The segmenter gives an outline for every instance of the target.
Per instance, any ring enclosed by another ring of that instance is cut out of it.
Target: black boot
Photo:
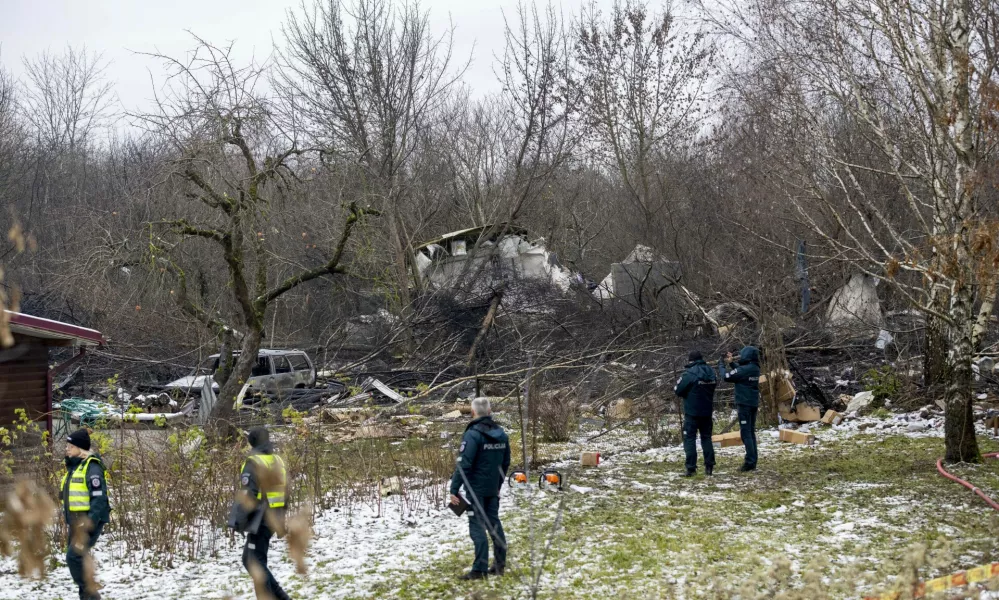
[[[713,467],[706,467],[705,472],[707,476],[712,476],[713,474]]]
[[[755,471],[757,467],[744,464],[740,467],[739,471],[742,472],[746,472]]]
[[[488,570],[488,575],[495,576],[503,576],[505,571],[505,566],[498,566],[494,563]]]
[[[488,576],[486,572],[478,571],[473,570],[459,577],[460,580],[466,581],[473,580],[486,579]]]
[[[692,470],[688,470],[684,475],[684,477],[689,478],[693,477],[696,475],[696,471]]]

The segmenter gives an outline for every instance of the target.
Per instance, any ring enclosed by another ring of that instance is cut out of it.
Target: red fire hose
[[[942,459],[938,459],[937,464],[937,469],[939,473],[948,479],[958,483],[972,491],[980,497],[994,509],[999,511],[999,505],[987,495],[978,488],[966,481],[951,474],[943,468]],[[988,453],[983,455],[983,458],[994,458],[999,457],[999,453]]]

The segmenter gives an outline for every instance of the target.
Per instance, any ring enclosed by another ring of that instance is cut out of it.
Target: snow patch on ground
[[[351,512],[328,511],[317,518],[313,544],[309,556],[310,572],[307,579],[296,575],[283,539],[271,543],[270,566],[276,577],[293,597],[330,600],[351,597],[371,597],[373,588],[437,561],[455,548],[467,546],[467,522],[444,510],[426,510],[415,513],[406,510],[401,499],[397,497],[384,500],[380,516],[377,504],[355,506]],[[157,569],[147,564],[131,565],[114,560],[107,540],[101,540],[95,550],[98,578],[105,586],[101,593],[108,599],[149,600],[220,599],[230,595],[240,600],[252,598],[251,583],[241,564],[242,544],[226,550],[221,556],[177,564],[173,569]],[[18,578],[16,563],[11,559],[0,559],[0,600],[75,600],[78,596],[65,565],[64,556],[59,556],[57,567],[44,582],[34,582]]]

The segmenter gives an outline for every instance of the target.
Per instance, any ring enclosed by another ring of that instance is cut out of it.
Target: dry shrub
[[[311,506],[305,506],[288,520],[288,548],[289,556],[296,565],[296,572],[301,575],[307,574],[307,568],[305,560],[313,535],[312,525],[313,513]]]
[[[537,407],[537,415],[539,420],[544,441],[551,442],[567,442],[572,439],[572,435],[576,430],[578,423],[578,403],[573,392],[569,390],[560,390],[556,392],[543,394],[539,396]]]
[[[113,434],[116,439],[109,479],[109,490],[113,508],[111,533],[115,539],[124,542],[126,552],[149,551],[167,566],[171,566],[177,557],[193,559],[216,550],[231,537],[224,529],[238,481],[238,470],[246,453],[237,445],[210,445],[199,428],[174,432],[164,439],[147,431],[121,430]]]
[[[654,399],[647,398],[638,404],[642,422],[645,427],[651,447],[656,448],[678,444],[681,440],[681,430],[677,410],[672,408],[670,404]]]
[[[46,531],[54,519],[57,507],[50,497],[33,481],[23,480],[17,483],[14,490],[8,494],[3,519],[0,523],[0,554],[10,556],[14,553],[15,545],[19,550],[17,558],[19,573],[22,577],[44,579],[46,572],[45,560],[49,550],[49,543]]]
[[[212,445],[198,427],[170,432],[121,428],[94,432],[92,437],[108,467],[108,484],[113,513],[104,538],[116,555],[132,562],[150,556],[156,566],[169,567],[179,560],[197,560],[232,546],[237,539],[225,526],[239,486],[239,469],[249,450],[242,441]],[[443,504],[446,493],[446,480],[453,468],[453,455],[435,439],[413,438],[396,447],[392,440],[380,439],[337,442],[335,426],[308,422],[300,415],[294,418],[293,427],[273,431],[272,438],[287,468],[287,506],[290,512],[306,504],[309,508],[296,514],[287,524],[302,569],[311,534],[311,523],[316,514],[334,508],[349,510],[354,504],[378,498],[378,481],[385,476],[398,476],[404,483],[402,502],[406,512]],[[35,484],[19,483],[14,497],[24,509],[6,510],[0,534],[0,550],[10,555],[20,546],[23,573],[44,573],[44,558],[61,547],[66,533],[64,519],[55,519],[58,484],[65,469],[38,436],[37,448],[13,453],[0,446],[0,490],[16,490],[10,472],[39,483],[35,488],[23,487]],[[266,490],[274,485],[270,473],[261,473],[261,487]],[[241,500],[255,506],[255,497]],[[284,534],[284,528],[275,526],[275,533]],[[13,431],[26,439],[22,428]]]

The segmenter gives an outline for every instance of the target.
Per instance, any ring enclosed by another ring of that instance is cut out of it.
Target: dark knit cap
[[[89,432],[85,429],[80,429],[70,434],[67,439],[68,443],[82,450],[89,451],[91,448],[91,442]]]
[[[703,359],[703,356],[701,352],[697,350],[693,350],[695,351],[690,352],[688,356],[689,361],[692,362],[698,361]]]
[[[263,427],[256,427],[249,430],[248,435],[248,442],[252,448],[257,448],[269,442],[269,433],[267,429]]]

